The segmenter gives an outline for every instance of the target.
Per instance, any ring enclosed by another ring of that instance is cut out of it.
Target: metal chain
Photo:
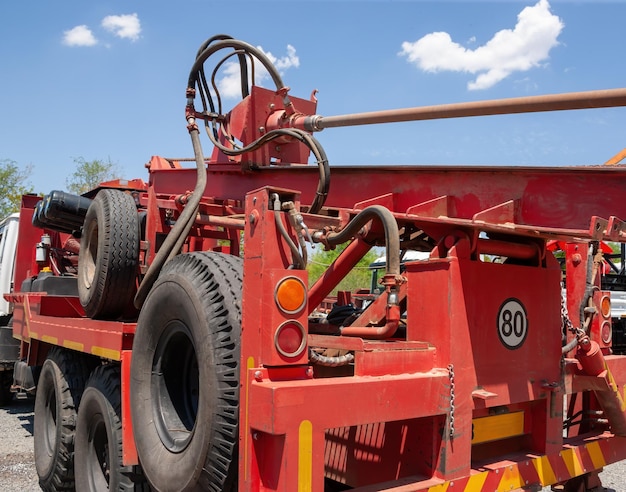
[[[581,328],[576,328],[573,324],[569,316],[567,306],[566,293],[562,283],[561,285],[562,286],[561,291],[562,292],[561,299],[561,313],[562,327],[568,331],[574,334],[578,338],[586,334]]]
[[[449,372],[450,386],[450,401],[449,424],[449,434],[450,438],[453,438],[455,433],[455,428],[454,424],[455,418],[455,385],[454,366],[450,363],[447,368]]]
[[[568,331],[575,333],[577,329],[574,327],[569,315],[567,307],[566,294],[564,287],[563,289],[563,284],[561,284],[561,314],[562,326]]]

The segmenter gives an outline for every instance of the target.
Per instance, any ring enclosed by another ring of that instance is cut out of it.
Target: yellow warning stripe
[[[476,418],[472,419],[472,445],[523,435],[524,433],[524,411],[503,414]]]
[[[503,469],[503,475],[498,487],[498,490],[514,490],[522,487],[526,485],[525,481],[520,472],[517,464],[508,466]]]
[[[112,349],[105,348],[103,347],[93,346],[91,350],[92,354],[105,358],[113,360],[121,360],[121,355],[120,351]]]
[[[533,459],[533,464],[537,473],[538,477],[542,484],[552,484],[557,482],[557,478],[547,456],[541,456],[541,457]]]
[[[58,338],[56,337],[46,335],[42,335],[41,337],[41,341],[55,345],[58,345]]]
[[[429,488],[427,492],[445,492],[447,491],[450,484],[450,482],[446,482]]]
[[[311,492],[312,488],[312,447],[313,441],[312,437],[313,433],[311,420],[304,420],[300,423],[299,430],[298,459],[298,492]]]
[[[422,489],[415,489],[430,492],[450,492],[455,489],[459,492],[479,492],[496,490],[501,491],[515,490],[520,489],[538,481],[543,486],[553,485],[558,482],[570,479],[592,471],[584,467],[584,461],[590,459],[593,464],[593,469],[598,470],[608,465],[599,441],[592,441],[581,446],[562,449],[557,455],[546,455],[535,457],[523,463],[513,463],[486,471],[475,472],[469,477],[448,481]],[[555,472],[555,466],[562,475],[567,470],[567,476],[557,476]],[[536,474],[532,473],[531,462]]]
[[[599,469],[605,467],[607,463],[604,457],[598,441],[594,441],[584,445],[589,454],[595,469]]]
[[[84,344],[82,343],[66,340],[64,340],[62,345],[66,348],[73,350],[80,351],[84,351]]]
[[[561,452],[561,456],[568,470],[570,477],[573,477],[581,475],[585,473],[585,471],[575,450],[570,448],[571,449],[565,449]]]

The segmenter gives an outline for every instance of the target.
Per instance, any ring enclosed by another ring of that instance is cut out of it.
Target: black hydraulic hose
[[[203,193],[206,187],[207,179],[207,173],[200,141],[198,128],[190,130],[197,170],[197,178],[196,185],[183,211],[163,243],[151,264],[138,289],[134,302],[135,308],[140,309],[144,302],[150,289],[156,280],[165,262],[176,254],[181,248],[194,222]]]
[[[245,76],[247,84],[247,65],[244,60],[246,56],[256,57],[267,70],[274,82],[277,92],[282,92],[283,102],[285,109],[291,105],[285,86],[279,73],[267,56],[260,50],[247,43],[237,40],[225,35],[217,35],[206,41],[199,49],[188,79],[188,91],[187,108],[193,108],[194,90],[197,84],[202,89],[206,84],[203,68],[205,61],[212,55],[221,49],[230,48],[235,50],[240,59],[242,82],[242,96],[244,93],[243,80]],[[317,140],[307,132],[297,129],[277,129],[269,132],[245,147],[229,148],[221,144],[214,132],[208,131],[208,120],[204,120],[208,135],[214,146],[226,155],[238,155],[255,150],[272,140],[281,136],[289,136],[302,142],[310,148],[316,159],[320,176],[315,198],[308,213],[317,213],[322,207],[327,197],[330,185],[330,169],[325,151]],[[203,107],[206,111],[203,91],[199,90],[203,99]],[[211,112],[215,111],[211,100]],[[245,74],[243,69],[244,65],[246,67]]]
[[[306,263],[296,245],[289,235],[281,219],[281,205],[278,196],[272,196],[274,202],[273,207],[275,222],[280,234],[288,245],[292,253],[294,268],[302,270],[306,269]]]
[[[242,98],[249,96],[248,77],[248,69],[245,57],[243,54],[238,54],[240,66],[241,86]],[[204,42],[199,48],[196,55],[196,59],[201,56],[204,51],[208,46],[217,41],[228,40],[233,40],[233,37],[225,34],[220,34],[213,36]],[[203,70],[201,69],[201,76],[204,77]]]
[[[400,243],[398,226],[394,216],[387,208],[379,205],[373,205],[364,209],[351,220],[343,230],[337,233],[333,233],[329,234],[326,240],[330,246],[335,246],[346,242],[356,235],[360,229],[373,219],[378,219],[383,226],[385,235],[386,249],[386,274],[400,275]]]
[[[198,54],[190,72],[188,83],[188,88],[194,89],[198,80],[198,75],[201,71],[204,63],[211,55],[222,49],[229,48],[244,50],[257,58],[266,69],[274,82],[277,90],[285,89],[285,86],[279,73],[267,56],[259,49],[245,42],[230,38],[228,39],[220,39],[206,46],[207,47]],[[284,98],[285,104],[289,103],[288,97],[285,93]]]
[[[206,132],[214,146],[227,155],[234,156],[253,151],[259,148],[263,145],[273,140],[282,136],[288,136],[296,139],[302,142],[309,147],[315,156],[319,171],[319,175],[318,186],[315,198],[308,213],[317,214],[324,204],[330,188],[330,168],[326,153],[318,140],[311,135],[304,131],[296,129],[276,129],[268,132],[255,141],[243,147],[233,149],[223,146],[211,132]]]

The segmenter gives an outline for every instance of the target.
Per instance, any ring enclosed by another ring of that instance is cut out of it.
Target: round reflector
[[[602,341],[604,344],[608,344],[611,342],[612,338],[612,327],[610,322],[608,321],[604,321],[601,326],[601,337]]]
[[[275,333],[275,347],[280,354],[286,357],[293,358],[299,356],[306,346],[305,339],[305,332],[303,326],[296,321],[286,321],[278,327]]]
[[[286,277],[279,282],[276,288],[275,295],[275,300],[278,306],[284,313],[291,314],[295,314],[304,308],[307,299],[306,294],[306,289],[304,284],[298,277]]]

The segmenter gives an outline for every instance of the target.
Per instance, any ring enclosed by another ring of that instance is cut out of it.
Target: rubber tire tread
[[[135,334],[131,374],[131,407],[135,440],[139,457],[145,474],[153,488],[161,492],[207,490],[217,492],[237,490],[238,441],[242,271],[242,258],[213,252],[198,252],[179,255],[167,263],[149,294],[140,314]],[[154,422],[151,374],[156,347],[167,323],[177,317],[176,313],[164,307],[168,299],[175,304],[180,295],[189,297],[200,310],[197,316],[207,322],[193,328],[192,337],[199,365],[199,384],[201,388],[194,432],[189,445],[181,453],[174,453],[165,447],[159,436]]]
[[[74,442],[78,407],[90,370],[87,359],[83,355],[58,347],[52,347],[49,352],[39,376],[34,409],[34,451],[35,465],[39,478],[39,484],[43,491],[73,491],[75,487],[74,480]],[[51,456],[46,442],[48,418],[44,417],[47,413],[46,406],[47,393],[54,390],[56,414],[56,427],[54,431],[55,437]]]
[[[11,386],[13,383],[13,370],[5,369],[0,371],[0,407],[4,407],[10,405],[13,400],[13,394],[10,390]]]
[[[118,365],[109,364],[96,367],[89,377],[81,399],[81,404],[78,412],[75,445],[75,476],[76,490],[87,492],[102,492],[92,479],[89,461],[92,457],[89,440],[90,424],[94,415],[100,415],[104,422],[106,429],[109,448],[109,485],[108,490],[121,492],[140,491],[146,491],[150,490],[140,467],[136,466],[123,466],[122,440],[121,403],[121,382],[120,369]]]
[[[136,279],[138,268],[139,248],[140,238],[137,207],[132,196],[119,190],[103,189],[98,193],[88,209],[83,226],[83,235],[79,252],[78,279],[78,290],[80,301],[88,317],[96,319],[117,319],[132,302],[136,289]],[[90,232],[91,227],[97,227],[98,240],[93,279],[90,285],[85,281],[87,274],[85,269],[89,263],[90,249]]]

